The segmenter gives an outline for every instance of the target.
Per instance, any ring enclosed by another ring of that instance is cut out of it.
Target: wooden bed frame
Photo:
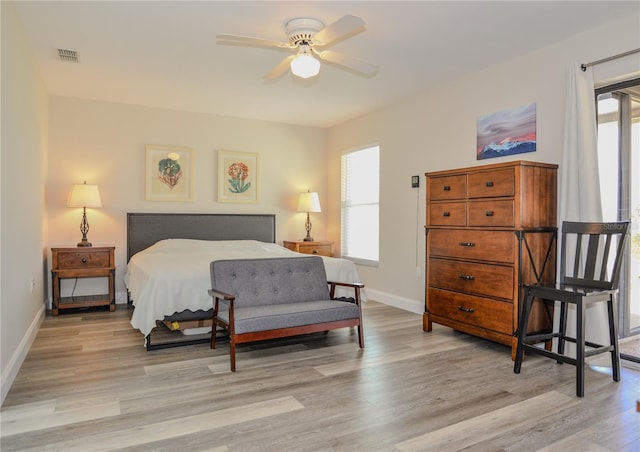
[[[229,240],[256,240],[269,243],[275,243],[275,214],[217,214],[195,213],[127,213],[127,263],[134,254],[164,239]],[[146,338],[146,349],[150,350],[201,343],[209,343],[210,335],[192,339],[152,344],[150,333]],[[212,319],[212,310],[195,312],[187,311],[165,317],[164,321],[178,321],[207,319]]]

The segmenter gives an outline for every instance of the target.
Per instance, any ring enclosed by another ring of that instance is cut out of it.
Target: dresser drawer
[[[515,227],[515,205],[514,200],[506,200],[494,200],[470,201],[468,205],[469,215],[469,226],[480,227]]]
[[[428,197],[432,200],[464,199],[466,196],[466,175],[455,175],[451,176],[447,176],[428,178],[427,190],[428,192]]]
[[[434,258],[428,260],[428,270],[429,286],[490,297],[496,297],[508,300],[513,299],[514,283],[514,271],[512,266],[496,265]]]
[[[443,203],[432,203],[428,205],[427,219],[428,225],[441,226],[466,226],[466,216],[467,202],[445,202]]]
[[[467,198],[501,197],[508,196],[514,196],[515,192],[515,173],[513,168],[497,170],[486,171],[468,174],[467,178]]]
[[[62,252],[56,253],[57,257],[57,270],[88,268],[102,268],[110,266],[110,252],[107,250],[103,251],[79,252]],[[54,256],[54,263],[56,260]]]
[[[427,305],[429,313],[435,315],[509,335],[512,335],[515,330],[513,323],[513,305],[509,303],[437,289],[430,289]]]
[[[431,229],[428,233],[428,240],[430,255],[435,256],[482,260],[509,263],[513,262],[516,256],[516,249],[515,234],[510,231],[496,231],[452,230]]]

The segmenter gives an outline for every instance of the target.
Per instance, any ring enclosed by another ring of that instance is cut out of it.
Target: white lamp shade
[[[320,62],[315,58],[311,55],[307,53],[301,53],[292,60],[290,64],[291,72],[295,75],[302,78],[309,78],[315,76],[319,73],[320,67]]]
[[[99,191],[97,185],[89,185],[85,184],[73,184],[67,203],[67,207],[86,207],[97,208],[101,207],[101,201]]]
[[[297,211],[302,212],[321,212],[321,208],[317,192],[307,192],[305,193],[301,193],[299,197],[298,207]]]

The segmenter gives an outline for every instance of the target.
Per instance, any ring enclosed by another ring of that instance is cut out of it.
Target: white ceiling
[[[310,2],[270,1],[18,1],[16,5],[49,94],[322,127],[329,127],[407,97],[417,91],[489,65],[515,57],[626,14],[639,14],[639,1],[314,1]],[[331,49],[379,65],[376,76],[367,77],[323,62],[319,76],[308,80],[299,79],[288,73],[276,82],[267,83],[261,78],[289,53],[285,50],[216,44],[216,33],[229,33],[286,41],[284,24],[293,17],[312,17],[329,24],[346,14],[359,16],[366,22],[365,30],[334,45]],[[57,55],[57,48],[77,50],[81,63],[60,62]]]

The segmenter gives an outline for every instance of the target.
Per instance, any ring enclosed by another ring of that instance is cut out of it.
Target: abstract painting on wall
[[[531,103],[520,107],[482,116],[477,119],[477,160],[499,157],[536,151],[536,103]]]

